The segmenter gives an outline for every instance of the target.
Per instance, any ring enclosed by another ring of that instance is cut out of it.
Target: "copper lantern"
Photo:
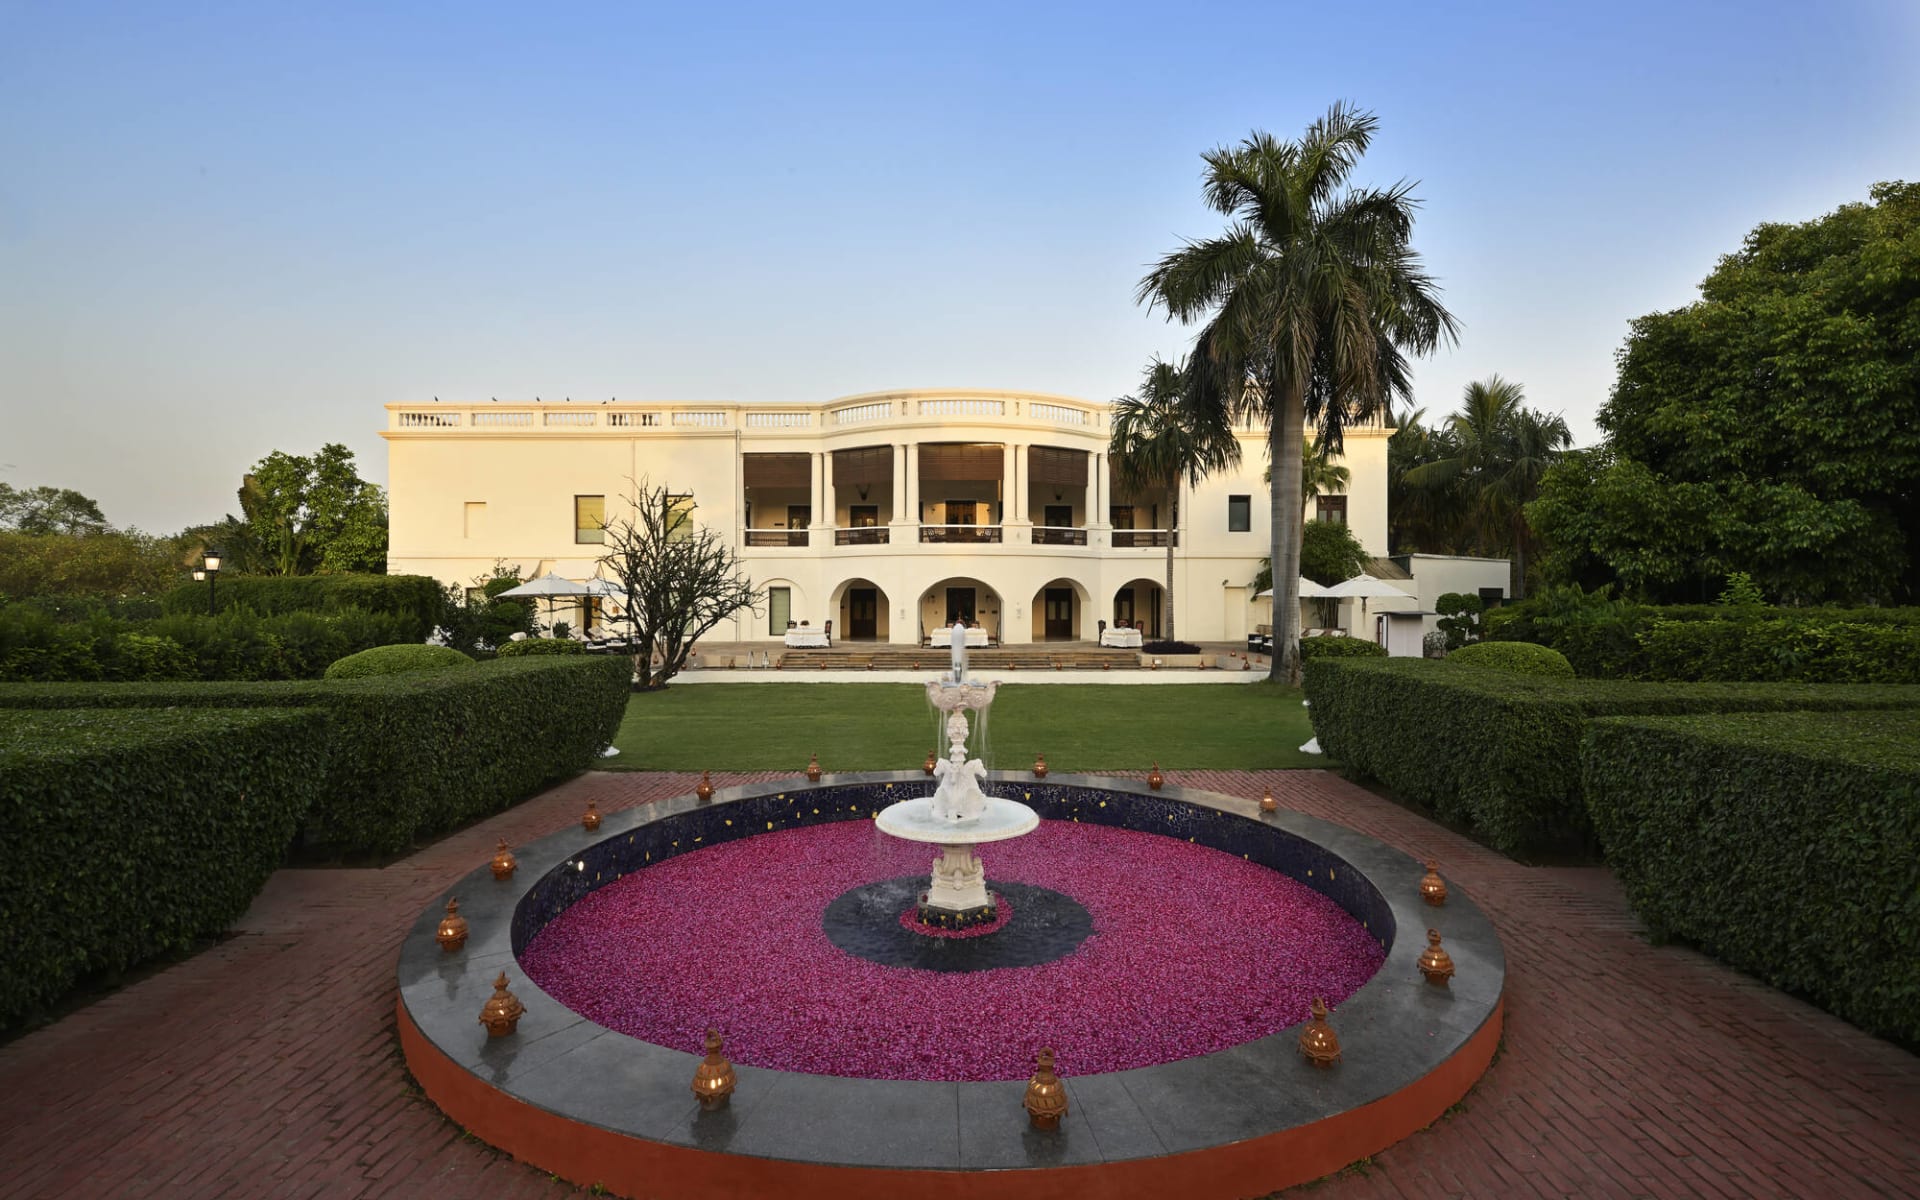
[[[1063,1083],[1054,1071],[1055,1053],[1049,1048],[1042,1048],[1037,1057],[1037,1069],[1031,1077],[1024,1097],[1023,1106],[1029,1114],[1032,1127],[1041,1130],[1055,1130],[1068,1110],[1068,1101]]]
[[[506,838],[501,838],[498,842],[496,852],[489,864],[494,878],[498,881],[506,881],[511,879],[517,868],[517,862],[510,850]]]
[[[806,771],[806,777],[809,782],[816,784],[820,782],[822,777],[822,771],[817,759],[817,753],[810,754],[810,759]]]
[[[703,803],[710,801],[714,793],[714,789],[710,781],[709,771],[703,770],[700,781],[695,790],[696,798]]]
[[[582,818],[582,826],[585,831],[590,832],[597,831],[601,824],[602,817],[597,811],[597,806],[595,801],[589,799],[586,810]]]
[[[1043,779],[1047,777],[1049,769],[1043,754],[1038,754],[1031,772],[1037,778]]]
[[[1165,780],[1156,761],[1152,765],[1147,781],[1151,789],[1158,790],[1163,786]]]
[[[439,924],[436,933],[436,940],[444,952],[452,953],[462,948],[468,939],[469,930],[467,921],[458,914],[458,898],[450,898],[447,903],[445,916]]]
[[[935,754],[930,750],[923,765],[924,772],[927,776],[931,776],[935,773],[936,765],[936,761]]]
[[[708,1027],[704,1041],[705,1057],[697,1068],[691,1087],[702,1109],[712,1111],[726,1106],[736,1084],[734,1068],[723,1052],[723,1039],[716,1029]]]
[[[1319,1068],[1326,1068],[1341,1060],[1341,1051],[1339,1041],[1326,1019],[1329,1012],[1324,999],[1314,998],[1310,1005],[1311,1018],[1300,1035],[1298,1042],[1302,1055]]]
[[[524,1006],[508,989],[508,979],[503,971],[498,976],[494,984],[494,992],[484,1006],[478,1020],[486,1028],[490,1038],[502,1037],[515,1032],[518,1020],[525,1012]]]
[[[1425,977],[1428,983],[1437,986],[1446,987],[1455,970],[1454,964],[1449,954],[1441,945],[1441,935],[1437,929],[1428,929],[1428,947],[1421,955],[1418,962],[1418,968]]]
[[[1277,803],[1270,788],[1265,791],[1259,803],[1260,810],[1264,813],[1272,813],[1277,811]]]
[[[1426,872],[1419,884],[1420,895],[1425,902],[1435,907],[1444,905],[1447,897],[1447,886],[1437,872],[1437,861],[1429,859],[1426,863]]]

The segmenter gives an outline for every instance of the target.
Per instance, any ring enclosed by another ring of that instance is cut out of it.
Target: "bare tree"
[[[739,559],[718,533],[695,522],[693,498],[641,480],[626,499],[633,516],[603,524],[605,552],[599,560],[624,592],[626,611],[632,623],[637,690],[663,688],[684,666],[689,652],[701,637],[743,608],[758,611],[762,593],[741,572]]]

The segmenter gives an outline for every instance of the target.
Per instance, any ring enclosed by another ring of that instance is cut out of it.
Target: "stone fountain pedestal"
[[[956,679],[927,684],[928,700],[947,715],[945,727],[949,743],[948,758],[935,764],[937,787],[933,796],[901,801],[882,810],[875,819],[878,828],[889,835],[939,847],[928,888],[918,904],[921,922],[945,929],[988,923],[997,916],[996,904],[986,885],[984,866],[973,850],[978,845],[1022,836],[1038,827],[1039,817],[1027,804],[985,795],[978,786],[986,771],[980,759],[965,755],[969,729],[967,711],[984,711],[991,703],[998,684],[965,683],[963,660],[956,660]]]

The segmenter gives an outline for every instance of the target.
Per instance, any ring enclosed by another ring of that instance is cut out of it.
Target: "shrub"
[[[1801,618],[1795,619],[1683,621],[1657,620],[1638,637],[1645,656],[1645,674],[1651,679],[1693,681],[1755,681],[1800,680],[1811,682],[1920,683],[1920,627],[1832,622]]]
[[[0,708],[315,707],[327,712],[325,779],[299,835],[305,845],[336,854],[395,853],[417,838],[500,812],[542,787],[590,766],[617,729],[630,693],[631,662],[618,656],[564,657],[481,663],[468,670],[420,672],[349,680],[258,683],[0,684]]]
[[[1565,656],[1550,648],[1522,642],[1481,642],[1465,646],[1450,653],[1449,659],[1456,664],[1528,675],[1573,678],[1576,674]]]
[[[176,615],[134,622],[111,619],[103,612],[79,621],[61,622],[30,604],[0,606],[0,680],[155,682],[189,677],[213,680],[264,680],[318,677],[329,663],[348,653],[402,640],[408,623],[401,617],[348,610],[325,617],[298,612],[263,618],[244,610],[229,610],[216,617]]]
[[[339,659],[325,669],[324,678],[331,680],[357,679],[396,674],[470,668],[475,665],[471,658],[449,647],[426,645],[390,645],[371,648]]]
[[[1183,655],[1201,653],[1201,647],[1196,644],[1177,640],[1158,640],[1144,643],[1140,648],[1141,652],[1149,654],[1170,655],[1178,654]]]
[[[572,655],[586,653],[586,647],[581,643],[568,639],[539,639],[530,638],[519,641],[509,641],[498,648],[496,657],[507,658],[533,656]]]
[[[1797,992],[1872,1033],[1920,1044],[1920,890],[1915,887],[1914,861],[1920,850],[1920,716],[1911,713],[1747,714],[1600,720],[1589,725],[1582,749],[1582,784],[1602,842],[1636,912],[1656,938],[1681,938],[1770,984]]]
[[[1423,657],[1430,659],[1444,659],[1448,656],[1447,635],[1436,629],[1424,634],[1422,640],[1422,649]]]
[[[1509,854],[1595,845],[1580,788],[1578,752],[1584,724],[1595,717],[1758,711],[1920,708],[1920,687],[1783,684],[1668,684],[1545,678],[1458,667],[1455,663],[1403,658],[1381,661],[1313,659],[1306,663],[1305,681],[1311,722],[1324,750],[1351,772],[1378,779],[1402,799],[1427,806],[1445,819],[1470,824],[1495,847]]]
[[[84,976],[123,969],[218,933],[240,915],[280,861],[298,824],[318,794],[325,771],[325,717],[312,710],[145,711],[71,709],[50,712],[0,711],[0,879],[0,927],[7,931],[7,953],[0,957],[0,1028],[58,999]]]
[[[1300,652],[1303,660],[1315,658],[1362,658],[1387,657],[1387,649],[1366,639],[1342,635],[1329,635],[1301,639]]]
[[[402,619],[404,636],[396,640],[423,643],[440,620],[442,604],[440,584],[429,576],[340,574],[300,576],[220,576],[213,590],[219,612],[243,608],[263,616],[300,612],[328,615],[353,609]],[[205,615],[207,606],[207,584],[185,582],[163,596],[161,604],[168,614]]]
[[[1480,630],[1480,618],[1485,608],[1484,601],[1475,593],[1444,593],[1436,600],[1436,609],[1441,618],[1436,622],[1437,628],[1447,636],[1447,646],[1449,650],[1457,649],[1478,637]]]

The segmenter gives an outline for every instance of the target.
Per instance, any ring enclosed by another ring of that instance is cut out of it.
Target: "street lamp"
[[[194,577],[196,581],[204,578],[209,583],[209,616],[216,616],[215,596],[216,577],[221,567],[221,556],[216,549],[209,548],[204,555],[203,563],[204,569],[194,571]]]

